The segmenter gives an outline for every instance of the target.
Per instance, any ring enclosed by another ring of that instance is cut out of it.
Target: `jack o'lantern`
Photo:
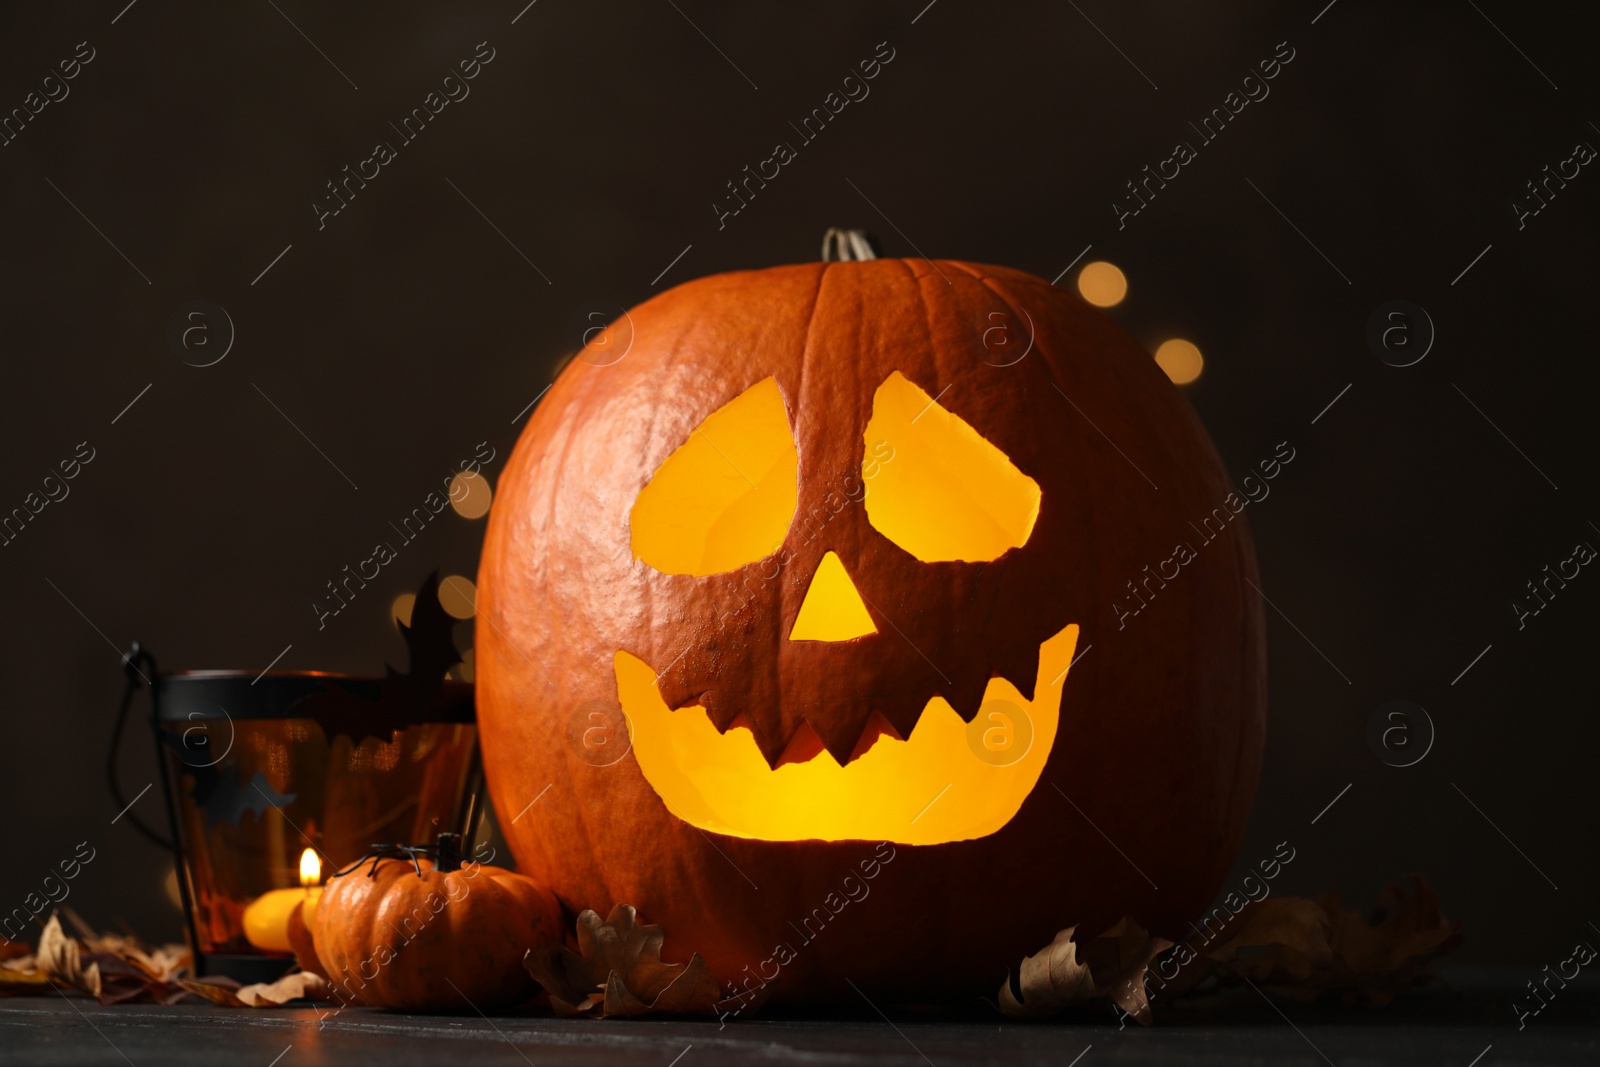
[[[1019,271],[950,261],[882,259],[779,267],[690,281],[631,310],[564,370],[522,436],[499,484],[480,571],[477,678],[482,748],[493,800],[519,863],[573,910],[631,904],[735,986],[774,980],[781,1000],[869,994],[940,999],[988,989],[1003,971],[1068,925],[1105,926],[1129,914],[1160,935],[1182,937],[1228,873],[1254,796],[1264,732],[1264,648],[1253,551],[1221,465],[1194,413],[1145,352],[1104,315],[1067,292]]]

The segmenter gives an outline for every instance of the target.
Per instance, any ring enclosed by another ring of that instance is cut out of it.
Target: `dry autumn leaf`
[[[1152,1021],[1147,993],[1164,1003],[1246,978],[1269,995],[1303,1001],[1334,994],[1347,1003],[1381,1007],[1405,989],[1429,980],[1428,962],[1455,949],[1461,941],[1460,927],[1441,916],[1436,896],[1421,876],[1411,876],[1409,892],[1404,882],[1386,887],[1371,918],[1341,906],[1337,892],[1314,899],[1271,898],[1246,905],[1222,927],[1197,931],[1194,939],[1175,945],[1150,936],[1130,919],[1094,938],[1080,943],[1071,928],[1061,931],[1049,947],[1023,961],[1015,993],[1010,979],[1001,987],[998,1007],[1007,1016],[1042,1018],[1073,1005],[1103,1006],[1107,1000],[1142,1023]]]
[[[179,979],[177,984],[185,991],[224,1007],[242,1007],[247,1006],[235,995],[240,986],[233,982],[210,977],[207,981]]]
[[[1388,1003],[1400,992],[1429,978],[1425,967],[1431,959],[1453,952],[1463,940],[1460,926],[1447,920],[1440,912],[1438,900],[1425,879],[1411,876],[1411,894],[1401,882],[1385,888],[1370,918],[1340,905],[1337,892],[1325,895],[1317,902],[1329,914],[1332,925],[1333,966],[1324,988],[1339,991],[1343,1000],[1377,1006]]]
[[[1009,976],[999,989],[998,1006],[1005,1015],[1024,1018],[1048,1017],[1071,1005],[1090,1001],[1100,995],[1088,967],[1076,959],[1076,946],[1072,940],[1075,926],[1058,932],[1051,945],[1022,961],[1015,994]]]
[[[174,1003],[184,995],[174,981],[187,961],[187,954],[173,945],[147,952],[131,939],[113,935],[91,935],[82,942],[64,933],[58,915],[53,915],[42,930],[39,948],[32,962],[32,971],[61,986],[71,987],[96,997],[102,1005],[144,1000],[165,1004]],[[14,992],[26,984],[10,979]],[[75,915],[68,914],[78,928],[84,928]]]
[[[53,913],[42,931],[36,958],[37,970],[53,981],[75,988],[98,998],[102,988],[99,962],[94,962],[85,967],[82,961],[82,951],[77,941],[63,932],[58,916]]]
[[[275,982],[242,987],[228,979],[186,980],[181,976],[188,965],[188,952],[178,945],[148,949],[131,937],[86,933],[81,940],[66,934],[57,915],[52,915],[42,931],[39,947],[33,955],[0,960],[0,995],[39,994],[66,987],[95,996],[102,1005],[142,1001],[171,1005],[193,994],[229,1007],[274,1007],[299,998],[328,999],[326,982],[317,976],[295,972]],[[81,932],[89,928],[71,913],[68,917]]]
[[[1152,1022],[1146,979],[1147,972],[1152,960],[1172,946],[1172,942],[1152,936],[1133,920],[1125,919],[1083,946],[1083,957],[1100,986],[1120,1011],[1135,1018],[1143,1026]]]
[[[258,1008],[280,1006],[297,999],[331,1000],[328,981],[320,976],[309,972],[297,972],[285,976],[271,983],[258,983],[242,987],[236,994],[246,1006]]]
[[[1144,976],[1152,960],[1172,943],[1150,935],[1138,924],[1126,918],[1102,934],[1081,944],[1074,940],[1075,927],[1062,930],[1046,949],[1022,961],[1015,994],[1009,976],[999,991],[998,1004],[1003,1014],[1026,1018],[1044,1018],[1072,1005],[1096,1005],[1108,1000],[1121,1011],[1147,1026],[1152,1020]]]
[[[1405,882],[1387,886],[1370,918],[1340,904],[1338,892],[1329,892],[1313,901],[1293,898],[1264,901],[1246,908],[1203,948],[1194,965],[1195,981],[1182,984],[1187,991],[1213,971],[1221,982],[1246,978],[1271,996],[1308,1001],[1329,993],[1348,1003],[1376,1007],[1389,1003],[1400,992],[1430,979],[1427,963],[1454,950],[1461,943],[1460,927],[1443,917],[1432,889],[1419,875],[1410,877],[1410,892]]]
[[[722,994],[705,961],[695,953],[688,963],[664,963],[660,956],[664,935],[662,926],[639,924],[634,907],[618,904],[603,923],[595,911],[584,910],[577,922],[578,952],[563,946],[528,951],[523,966],[549,992],[556,1013],[563,1016],[588,1015],[619,1017],[650,1013],[711,1014]]]
[[[328,983],[320,976],[307,972],[295,972],[270,983],[259,983],[243,986],[222,983],[215,979],[200,980],[180,980],[178,984],[185,990],[221,1006],[263,1008],[280,1006],[297,999],[331,1000]]]
[[[1171,999],[1184,995],[1224,968],[1233,968],[1229,973],[1259,979],[1258,961],[1268,960],[1285,985],[1307,982],[1332,959],[1329,918],[1316,901],[1300,898],[1280,897],[1250,903],[1224,925],[1214,930],[1197,928],[1195,938],[1178,944],[1157,964],[1156,979],[1160,999]]]

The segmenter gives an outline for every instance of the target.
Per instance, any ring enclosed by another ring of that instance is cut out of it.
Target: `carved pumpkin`
[[[493,800],[518,861],[574,909],[635,905],[731,984],[776,980],[780,1000],[873,995],[944,998],[989,990],[996,976],[1068,925],[1105,926],[1128,914],[1175,940],[1209,902],[1229,869],[1254,796],[1264,732],[1264,652],[1254,557],[1243,516],[1227,508],[1210,541],[1194,527],[1230,499],[1228,479],[1196,416],[1144,350],[1076,296],[1015,270],[947,261],[875,260],[790,266],[697,279],[634,307],[566,367],[523,433],[499,485],[482,561],[476,647],[480,738]]]
[[[539,991],[521,964],[527,950],[561,945],[565,930],[559,904],[551,894],[515,872],[475,862],[462,864],[455,835],[441,835],[437,849],[387,849],[328,879],[313,918],[315,951],[337,999],[398,1010],[467,1012],[513,1006],[531,998]],[[432,850],[434,859],[419,855]]]

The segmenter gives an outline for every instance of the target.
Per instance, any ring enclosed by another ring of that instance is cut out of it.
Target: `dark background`
[[[0,864],[0,910],[10,910],[81,840],[98,850],[68,899],[92,924],[175,937],[179,920],[162,887],[168,858],[119,821],[100,772],[121,681],[117,649],[138,636],[170,667],[262,668],[289,644],[279,667],[375,672],[403,658],[388,604],[435,567],[472,577],[484,527],[448,512],[322,631],[310,602],[486,439],[505,456],[523,423],[511,424],[580,341],[581,311],[602,300],[625,305],[704,273],[814,259],[826,226],[865,227],[885,250],[1010,265],[1053,279],[1087,246],[1128,273],[1131,294],[1112,314],[1150,347],[1177,334],[1202,347],[1206,372],[1187,391],[1236,479],[1287,440],[1298,454],[1250,515],[1268,597],[1271,696],[1265,769],[1241,868],[1288,840],[1297,853],[1276,889],[1305,895],[1336,886],[1363,905],[1393,876],[1422,871],[1467,930],[1463,960],[1548,963],[1596,932],[1594,613],[1600,578],[1589,567],[1521,631],[1511,607],[1525,582],[1600,535],[1595,526],[1593,258],[1600,178],[1591,164],[1519,232],[1510,203],[1581,140],[1597,146],[1593,8],[1477,3],[1172,3],[803,5],[617,4],[338,5],[109,2],[7,9],[0,38],[0,111],[16,107],[83,40],[97,55],[0,155],[4,402],[0,510],[10,510],[85,439],[96,458],[0,555],[7,862]],[[1120,232],[1110,203],[1283,40],[1296,51],[1270,88]],[[883,40],[897,52],[870,88],[720,232],[710,204]],[[353,165],[483,40],[495,60],[322,231],[310,206],[346,164]],[[1399,297],[1426,307],[1439,337],[1425,361],[1400,370],[1378,360],[1363,336],[1374,308]],[[1405,770],[1381,764],[1365,738],[1372,710],[1397,697],[1425,706],[1438,733],[1427,759]],[[225,307],[238,335],[226,360],[195,369],[167,344],[168,318],[195,298]],[[130,795],[155,775],[142,731],[121,764]],[[157,790],[138,809],[160,817]]]

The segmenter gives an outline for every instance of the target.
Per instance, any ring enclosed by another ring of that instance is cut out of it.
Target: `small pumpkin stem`
[[[440,833],[437,838],[436,847],[435,870],[442,872],[448,872],[461,869],[460,835],[453,833]]]
[[[876,259],[878,255],[871,239],[864,231],[852,229],[830,228],[825,233],[822,248],[822,258],[823,262],[842,261],[860,261]]]

